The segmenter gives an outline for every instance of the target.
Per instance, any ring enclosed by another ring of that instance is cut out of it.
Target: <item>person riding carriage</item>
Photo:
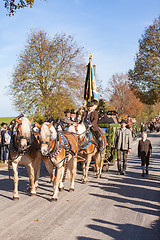
[[[87,110],[85,110],[82,116],[83,119],[83,117],[85,118],[92,133],[95,137],[98,143],[99,151],[102,152],[103,152],[104,148],[103,150],[103,144],[102,137],[99,131],[99,128],[97,124],[98,120],[98,112],[94,110],[94,103],[92,102],[88,102],[87,105]]]

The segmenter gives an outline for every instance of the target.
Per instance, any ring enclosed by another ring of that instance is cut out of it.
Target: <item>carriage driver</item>
[[[88,102],[87,107],[87,111],[84,112],[83,115],[89,124],[90,129],[93,134],[96,138],[96,139],[98,142],[99,151],[102,152],[103,152],[104,148],[103,150],[103,143],[101,135],[99,132],[99,128],[97,124],[98,118],[98,112],[94,110],[94,103],[92,102]]]

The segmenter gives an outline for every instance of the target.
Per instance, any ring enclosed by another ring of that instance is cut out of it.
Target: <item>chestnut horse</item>
[[[13,200],[15,200],[19,199],[18,190],[18,166],[22,164],[25,165],[26,168],[29,175],[29,179],[31,196],[36,194],[35,173],[34,165],[34,161],[36,161],[40,162],[41,160],[41,155],[34,146],[34,139],[32,133],[32,128],[31,123],[32,119],[30,120],[24,117],[20,118],[21,119],[16,118],[14,122],[14,125],[10,126],[10,128],[12,132],[12,137],[9,149],[12,163],[12,167],[14,175],[14,191]]]
[[[58,197],[58,188],[61,192],[64,189],[63,182],[65,178],[67,170],[68,169],[70,173],[71,177],[71,182],[69,192],[74,191],[74,183],[76,172],[77,164],[78,142],[77,137],[73,134],[66,131],[62,132],[56,131],[55,127],[53,126],[53,122],[50,123],[46,122],[42,124],[42,126],[36,123],[36,126],[40,129],[39,131],[39,135],[41,146],[41,152],[44,158],[52,163],[54,168],[56,169],[56,175],[53,184],[53,195],[51,201],[57,201]]]
[[[29,186],[28,190],[30,190],[31,196],[36,195],[36,190],[38,186],[38,179],[39,175],[40,165],[42,158],[44,161],[45,165],[50,175],[52,181],[53,177],[53,169],[52,164],[45,160],[42,156],[38,142],[36,139],[31,126],[32,119],[30,120],[24,117],[19,118],[21,119],[16,118],[11,122],[10,129],[12,133],[12,138],[9,150],[10,152],[11,159],[12,163],[12,167],[14,175],[14,191],[13,200],[17,200],[19,199],[18,188],[18,166],[21,165],[25,165],[26,168],[29,176]]]
[[[79,146],[78,156],[77,157],[78,161],[81,161],[82,163],[83,172],[82,183],[86,183],[88,179],[88,174],[89,166],[91,162],[92,158],[95,162],[95,166],[97,178],[100,178],[102,170],[105,157],[105,151],[107,144],[106,136],[101,128],[99,128],[99,131],[101,135],[103,143],[104,152],[102,154],[99,150],[98,145],[96,141],[92,135],[89,129],[89,127],[88,129],[82,119],[81,123],[75,125],[75,124],[70,126],[68,130],[70,132],[72,132],[76,134],[78,138]]]

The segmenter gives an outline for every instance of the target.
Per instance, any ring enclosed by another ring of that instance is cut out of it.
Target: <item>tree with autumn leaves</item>
[[[22,112],[28,115],[32,115],[48,117],[52,115],[55,117],[62,116],[65,109],[76,107],[82,100],[86,66],[83,56],[83,48],[79,47],[77,43],[74,40],[72,36],[64,34],[56,34],[53,39],[50,39],[46,32],[41,30],[33,30],[28,36],[27,43],[24,50],[19,56],[17,65],[14,70],[11,83],[9,87],[15,108],[20,112]]]
[[[142,110],[143,106],[143,105],[140,101],[134,94],[129,84],[128,75],[126,74],[120,73],[122,74],[114,74],[110,80],[109,82],[109,86],[106,90],[107,94],[109,97],[109,101],[112,106],[114,106],[115,110],[117,111],[119,116],[121,116],[125,114],[129,115],[133,117],[137,116]]]
[[[145,29],[145,33],[139,41],[139,52],[136,54],[135,65],[133,69],[129,70],[129,78],[130,84],[135,93],[138,98],[140,98],[143,103],[151,105],[160,102],[160,15],[153,23],[152,25]]]
[[[9,16],[14,15],[17,10],[20,9],[27,7],[32,7],[35,1],[36,0],[3,0],[4,2],[4,7],[7,9],[8,13]]]

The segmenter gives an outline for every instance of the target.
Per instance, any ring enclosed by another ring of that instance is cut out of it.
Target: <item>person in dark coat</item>
[[[11,138],[11,133],[9,129],[8,128],[7,123],[2,123],[1,126],[1,151],[2,151],[1,153],[2,157],[1,157],[5,164],[6,163],[7,163],[9,155],[9,146]]]
[[[106,111],[103,109],[102,108],[99,112],[100,115],[98,120],[98,124],[110,124],[114,123],[114,121],[111,117],[110,119],[106,114],[105,116]]]
[[[99,128],[97,124],[98,120],[98,111],[95,111],[94,108],[94,103],[90,102],[87,105],[87,111],[84,111],[82,118],[83,118],[84,116],[87,121],[89,125],[91,131],[96,138],[96,139],[98,143],[100,153],[101,152],[103,152],[103,144],[101,134],[99,132]]]
[[[152,150],[152,146],[150,140],[147,139],[147,132],[143,132],[142,134],[142,138],[143,139],[139,140],[138,149],[138,157],[141,158],[142,174],[143,178],[145,174],[145,164],[146,166],[146,174],[148,174],[149,158],[150,157],[151,157]]]

